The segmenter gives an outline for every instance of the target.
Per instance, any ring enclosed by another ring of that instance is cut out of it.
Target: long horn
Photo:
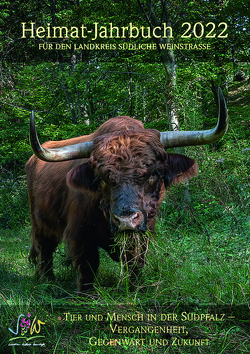
[[[47,149],[42,147],[39,142],[36,130],[35,123],[35,116],[33,110],[30,117],[30,143],[34,153],[38,158],[42,160],[51,162],[60,161],[64,161],[89,157],[93,146],[93,142],[85,142],[58,148]]]
[[[217,124],[215,128],[209,130],[195,131],[171,131],[161,132],[161,142],[165,148],[173,147],[188,146],[200,145],[209,144],[217,141],[226,133],[228,126],[228,114],[225,100],[224,96],[220,87],[218,89],[218,99],[219,109],[218,120]]]

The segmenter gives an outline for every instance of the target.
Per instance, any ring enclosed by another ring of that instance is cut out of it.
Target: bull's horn
[[[225,100],[224,96],[220,87],[219,86],[218,93],[218,99],[219,109],[218,120],[217,124],[215,128],[209,130],[195,131],[173,131],[161,132],[161,142],[165,148],[173,147],[188,146],[200,145],[209,144],[217,141],[226,133],[228,126],[228,114]]]
[[[42,147],[38,139],[35,124],[35,116],[33,110],[30,117],[30,143],[34,153],[38,158],[42,160],[51,162],[58,161],[64,161],[82,158],[86,157],[86,158],[90,156],[91,150],[92,150],[93,142],[85,142],[58,148],[47,149]]]

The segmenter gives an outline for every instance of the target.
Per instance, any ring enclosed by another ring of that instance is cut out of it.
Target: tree
[[[167,30],[168,38],[163,39],[163,32],[161,29],[159,32],[161,36],[159,39],[158,37],[154,37],[157,47],[157,49],[160,55],[161,61],[165,70],[166,79],[165,101],[170,130],[179,130],[179,125],[174,100],[174,91],[176,83],[177,67],[174,55],[172,49],[162,49],[164,48],[163,44],[167,44],[170,43],[171,34],[171,30],[169,29]],[[162,28],[164,22],[166,27],[170,28],[171,26],[167,8],[165,0],[160,2],[161,10],[161,21],[159,21],[154,11],[153,6],[151,0],[146,0],[146,4],[138,0],[138,4],[146,19],[152,31],[154,27]]]

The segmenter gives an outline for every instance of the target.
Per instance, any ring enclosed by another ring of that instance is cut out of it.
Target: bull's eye
[[[156,169],[151,175],[148,180],[148,182],[150,185],[154,184],[154,182],[158,179],[159,175],[158,171]]]
[[[104,188],[106,186],[106,182],[102,179],[100,181],[101,186]]]
[[[102,190],[104,190],[106,186],[106,182],[104,181],[105,180],[100,177],[98,178],[99,182],[99,188]]]

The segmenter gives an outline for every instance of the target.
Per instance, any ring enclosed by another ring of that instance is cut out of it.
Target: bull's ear
[[[171,183],[175,184],[193,177],[198,174],[198,166],[195,160],[192,159],[183,155],[171,153],[169,154],[168,154],[166,159],[164,163],[164,181],[166,189]]]
[[[92,191],[96,191],[98,187],[98,180],[99,179],[94,176],[94,172],[93,170],[88,163],[84,163],[80,165],[71,170],[67,173],[67,185],[71,188],[79,190],[80,189],[86,188]]]

